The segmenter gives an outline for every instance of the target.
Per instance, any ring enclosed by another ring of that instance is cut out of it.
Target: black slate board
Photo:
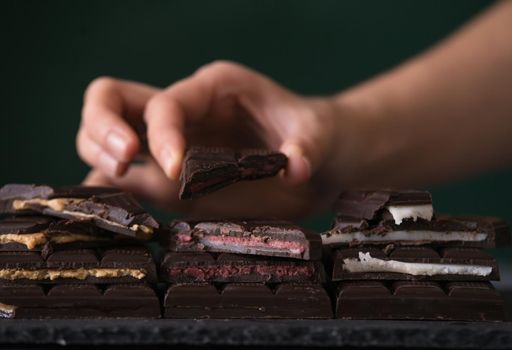
[[[512,349],[512,322],[494,323],[439,322],[427,321],[353,321],[331,320],[318,321],[236,320],[0,320],[0,347],[4,348],[8,344],[104,345],[108,344],[125,345],[155,345],[162,344],[234,346],[313,346],[330,347],[339,346],[362,347],[463,349]]]

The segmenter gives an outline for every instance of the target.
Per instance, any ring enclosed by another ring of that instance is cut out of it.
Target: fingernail
[[[160,161],[165,174],[169,177],[169,178],[174,179],[173,169],[174,165],[174,157],[172,152],[169,148],[165,147],[160,153]]]
[[[288,165],[286,170],[283,175],[284,181],[290,185],[294,186],[299,185],[309,180],[311,173],[311,164],[308,158],[304,154],[302,150],[298,145],[294,144],[288,144],[282,148],[282,152],[288,156]]]
[[[122,163],[117,160],[105,152],[101,152],[98,157],[98,160],[100,167],[105,174],[113,177],[120,176],[122,171]]]
[[[107,136],[106,143],[107,141],[107,147],[111,154],[120,161],[126,162],[130,160],[127,157],[128,143],[126,139],[122,135],[116,131],[110,131]]]

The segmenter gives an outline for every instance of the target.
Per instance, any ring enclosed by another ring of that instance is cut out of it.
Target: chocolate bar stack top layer
[[[186,153],[180,177],[181,186],[179,195],[180,199],[192,199],[202,196],[220,189],[238,181],[251,180],[255,180],[274,176],[287,165],[287,158],[284,154],[263,149],[252,149],[237,151],[227,148],[216,148],[200,147],[196,146],[189,149]]]
[[[11,184],[0,187],[0,213],[21,213],[34,212],[57,217],[82,221],[93,221],[95,225],[109,231],[141,239],[148,239],[159,226],[155,219],[143,209],[137,201],[131,195],[112,188],[75,186],[53,187],[45,185],[17,184]]]
[[[71,186],[65,187],[55,187],[43,185],[25,185],[13,184],[0,187],[0,212],[15,216],[0,218],[0,318],[85,318],[89,317],[100,318],[106,317],[153,318],[160,317],[160,307],[158,298],[150,283],[157,283],[156,267],[152,256],[142,242],[150,238],[159,225],[135,200],[131,195],[112,188]]]
[[[383,190],[364,190],[362,191],[346,191],[341,194],[334,205],[334,209],[339,217],[369,220],[375,219],[379,216],[391,216],[398,226],[404,219],[411,219],[415,221],[419,218],[427,220],[431,219],[433,214],[432,199],[430,194],[424,191],[408,190],[403,191]]]
[[[40,216],[20,216],[16,217],[8,217],[0,220],[0,251],[26,251],[30,250],[43,251],[47,254],[55,250],[85,248],[91,247],[112,246],[118,244],[129,244],[134,242],[132,239],[126,236],[114,234],[84,222]]]
[[[502,301],[488,281],[500,279],[496,261],[481,249],[510,244],[510,229],[504,221],[493,217],[454,217],[434,213],[430,194],[422,191],[372,190],[344,191],[335,203],[336,217],[331,230],[321,234],[323,245],[331,250],[332,280],[338,284],[336,318],[380,319],[503,320]]]
[[[170,250],[165,256],[160,267],[160,275],[162,279],[171,283],[164,300],[164,316],[170,318],[194,317],[201,318],[332,318],[332,312],[328,295],[321,283],[325,282],[325,275],[323,265],[320,260],[322,247],[320,236],[287,222],[253,220],[249,221],[176,221],[172,223],[163,244]]]
[[[193,222],[177,221],[171,223],[168,243],[171,250],[184,252],[189,251],[203,252],[203,251],[232,253],[292,258],[304,260],[319,260],[321,256],[322,243],[319,235],[308,231],[288,222],[282,221],[240,220],[238,221],[197,221]]]

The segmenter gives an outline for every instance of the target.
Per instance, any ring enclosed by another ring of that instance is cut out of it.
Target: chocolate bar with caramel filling
[[[35,212],[57,217],[76,220],[92,221],[95,225],[109,231],[141,239],[149,239],[159,226],[155,219],[141,207],[131,194],[121,192],[116,188],[98,187],[72,186],[53,187],[46,185],[18,184],[9,184],[0,188],[0,213],[16,213]]]
[[[78,221],[62,219],[54,219],[50,217],[38,216],[24,216],[11,217],[0,219],[0,251],[25,251],[29,250],[50,252],[55,250],[110,246],[122,244],[133,244],[138,242],[128,237],[123,235],[116,235],[89,224],[83,221]]]
[[[170,232],[167,236],[167,244],[170,250],[182,252],[219,252],[292,258],[306,260],[317,260],[321,258],[322,248],[320,235],[301,228],[291,223],[284,221],[274,221],[248,220],[246,221],[175,221],[170,224]]]
[[[0,251],[0,281],[10,281],[22,283],[102,283],[106,284],[137,282],[156,282],[156,268],[152,257],[147,249],[138,247],[126,247],[102,250],[82,249],[56,251],[46,255],[42,252],[29,251],[21,252]]]

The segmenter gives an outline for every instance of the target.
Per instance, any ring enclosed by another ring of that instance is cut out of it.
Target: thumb
[[[283,174],[283,179],[288,185],[293,186],[297,186],[302,184],[306,182],[310,179],[311,175],[311,163],[307,156],[304,153],[303,147],[298,142],[294,141],[287,141],[281,146],[280,151],[285,154],[288,158],[288,164],[286,170]]]

